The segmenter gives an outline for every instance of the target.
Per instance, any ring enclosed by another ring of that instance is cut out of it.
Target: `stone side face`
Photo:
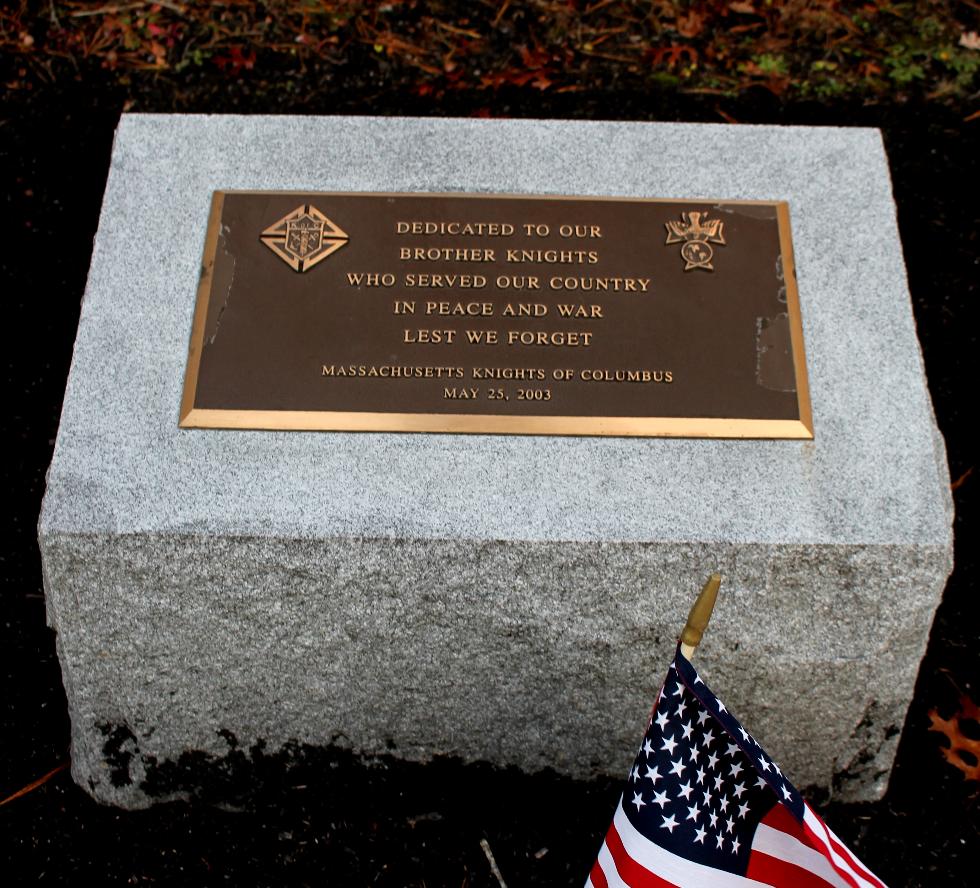
[[[580,777],[625,773],[674,646],[679,618],[691,601],[691,579],[718,567],[726,577],[723,600],[699,657],[699,671],[798,784],[831,787],[846,798],[868,798],[883,793],[934,606],[932,585],[949,561],[944,550],[663,544],[458,543],[445,541],[216,539],[196,534],[45,539],[50,619],[56,629],[73,721],[73,773],[98,799],[130,807],[151,802],[140,786],[155,767],[193,749],[220,756],[229,731],[244,748],[262,740],[272,751],[291,741],[315,745],[341,742],[367,754],[390,753],[419,761],[440,753],[540,770],[548,767]],[[120,770],[118,752],[129,753]]]
[[[580,775],[624,772],[693,595],[708,571],[724,573],[723,598],[698,661],[705,677],[800,785],[831,787],[849,799],[882,793],[935,608],[951,566],[951,502],[943,445],[933,417],[913,323],[885,156],[876,130],[570,122],[123,115],[117,135],[39,531],[50,622],[55,627],[72,718],[74,777],[100,799],[134,807],[151,801],[141,787],[155,769],[190,749],[220,754],[226,730],[242,743],[336,742],[423,759],[440,752]],[[245,432],[179,429],[176,425],[211,191],[236,188],[320,191],[455,191],[781,200],[789,201],[815,427],[813,442]]]

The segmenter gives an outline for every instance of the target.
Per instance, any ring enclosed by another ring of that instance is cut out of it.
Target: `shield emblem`
[[[310,203],[300,206],[264,230],[260,236],[261,241],[295,271],[305,272],[348,243],[348,234]]]
[[[320,249],[323,235],[323,222],[315,220],[310,215],[304,215],[286,223],[286,248],[299,258],[304,259]]]

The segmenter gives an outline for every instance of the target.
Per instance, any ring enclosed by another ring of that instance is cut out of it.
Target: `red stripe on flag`
[[[593,867],[589,877],[594,888],[608,888],[608,884],[605,876],[597,860]]]
[[[806,836],[803,826],[783,804],[778,803],[763,817],[761,822],[775,829],[793,836],[809,844],[813,845]]]
[[[753,852],[750,856],[746,877],[774,886],[787,886],[787,888],[827,888],[829,883],[808,869],[759,852]]]
[[[625,848],[614,824],[610,828],[606,838],[606,845],[611,853],[620,877],[632,888],[682,888],[665,880],[632,859]]]

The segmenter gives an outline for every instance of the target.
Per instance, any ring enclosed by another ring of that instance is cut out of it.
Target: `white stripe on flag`
[[[807,870],[837,888],[852,888],[837,872],[823,854],[799,841],[794,836],[760,823],[752,842],[752,850]]]
[[[618,872],[613,857],[608,847],[604,842],[597,857],[597,861],[607,881],[609,888],[631,888],[620,876]]]
[[[672,853],[650,841],[633,827],[620,803],[614,816],[614,825],[629,856],[639,864],[667,881],[684,888],[747,888],[754,886],[766,887],[765,883],[693,862]],[[603,864],[603,872],[607,871]]]
[[[804,804],[804,823],[812,830],[816,837],[826,849],[826,853],[837,866],[853,879],[858,888],[879,888],[864,878],[857,869],[836,850],[831,843],[827,832],[827,828],[821,819],[813,813],[808,805]]]

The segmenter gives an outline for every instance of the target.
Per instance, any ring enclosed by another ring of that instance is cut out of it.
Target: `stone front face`
[[[55,628],[72,719],[74,778],[101,800],[134,807],[153,801],[153,771],[189,750],[221,755],[229,731],[241,746],[344,743],[421,760],[440,753],[577,775],[625,773],[689,605],[706,574],[717,568],[725,577],[720,604],[697,660],[707,680],[800,786],[820,785],[857,800],[883,792],[932,618],[951,564],[951,507],[943,446],[933,420],[911,313],[885,158],[876,130],[566,122],[125,115],[117,135],[40,529],[50,624]],[[218,189],[318,191],[455,191],[786,200],[790,206],[814,420],[814,441],[744,441],[231,431],[178,428],[184,371],[211,193]]]

